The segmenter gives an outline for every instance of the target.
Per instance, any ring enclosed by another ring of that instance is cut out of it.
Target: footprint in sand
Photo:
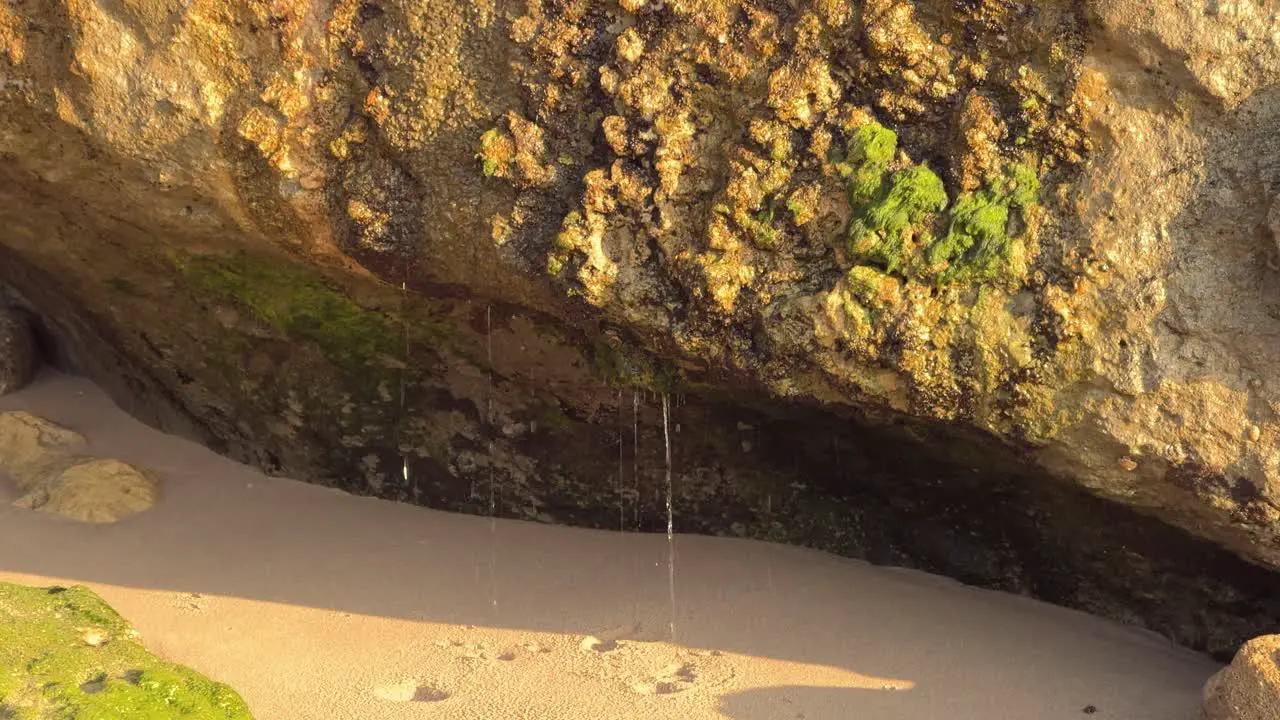
[[[450,693],[434,686],[422,684],[412,680],[406,680],[397,683],[385,685],[375,688],[374,694],[381,699],[394,702],[437,702],[445,700],[451,697]]]
[[[651,678],[632,683],[632,689],[639,694],[648,695],[669,695],[683,692],[695,686],[698,681],[698,674],[694,666],[689,663],[677,663],[669,666]]]
[[[180,610],[188,612],[199,612],[204,610],[208,605],[208,599],[200,593],[194,592],[185,592],[177,594],[176,599],[177,606]]]
[[[553,652],[552,648],[535,641],[529,641],[520,645],[520,648],[529,653],[534,654],[549,654]]]
[[[456,659],[468,662],[486,664],[496,661],[509,662],[514,661],[519,657],[515,649],[508,649],[497,652],[491,651],[485,643],[466,643],[456,640],[442,640],[435,643],[436,647],[452,651]],[[529,652],[550,652],[535,644]],[[527,645],[522,647],[529,649]]]
[[[674,695],[697,689],[706,692],[716,692],[731,684],[736,674],[731,664],[721,661],[722,654],[693,651],[680,654],[677,662],[670,663],[658,672],[632,677],[628,684],[631,690],[639,694],[653,696]]]

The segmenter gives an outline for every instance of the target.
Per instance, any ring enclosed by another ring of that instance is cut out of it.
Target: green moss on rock
[[[642,389],[655,392],[675,392],[683,381],[678,369],[639,351],[623,346],[601,341],[594,344],[591,349],[591,360],[596,374],[613,387]]]
[[[881,189],[884,177],[897,150],[897,134],[877,123],[872,122],[860,126],[853,133],[846,148],[846,157],[836,165],[840,173],[849,183],[850,198],[856,214],[867,209]]]
[[[848,233],[849,247],[859,264],[869,264],[904,277],[930,277],[936,282],[983,282],[991,279],[1008,263],[1017,239],[1010,233],[1014,212],[1036,204],[1040,181],[1030,166],[1011,164],[979,190],[963,193],[951,203],[942,180],[928,165],[896,160],[897,134],[872,121],[857,127],[851,134],[842,157],[837,157],[835,166],[848,185],[851,216]]]
[[[927,234],[924,224],[930,216],[944,209],[947,203],[947,194],[941,179],[926,165],[909,165],[891,173],[890,168],[897,150],[897,134],[877,123],[869,122],[858,127],[851,133],[843,160],[837,163],[837,169],[847,182],[852,214],[848,235],[851,250],[862,260],[895,272],[905,268],[912,254],[911,249],[905,246],[908,234]],[[920,233],[912,232],[919,227]]]
[[[37,588],[0,582],[0,695],[12,720],[74,719],[79,720],[251,720],[252,716],[243,700],[230,688],[183,667],[157,659],[135,640],[127,623],[98,596],[82,586]]]
[[[537,429],[553,434],[567,433],[573,426],[573,422],[558,404],[548,404],[538,408],[531,418]]]
[[[514,146],[510,139],[504,136],[495,128],[487,131],[481,136],[478,150],[476,157],[481,163],[482,174],[486,177],[493,177],[504,171],[514,153]]]
[[[904,267],[908,259],[907,250],[904,245],[908,231],[918,227],[917,234],[927,237],[928,230],[921,225],[932,215],[944,209],[949,201],[941,179],[925,165],[914,165],[895,172],[877,194],[874,200],[862,215],[853,220],[850,230],[850,240],[855,252],[868,260],[882,265],[892,273]]]
[[[931,264],[949,263],[949,268],[940,276],[943,281],[980,281],[988,278],[1009,258],[1013,241],[1009,229],[1012,210],[1029,207],[1036,202],[1039,189],[1039,181],[1034,172],[1023,164],[1008,167],[1001,178],[974,192],[961,195],[951,209],[947,234],[929,248],[928,259]]]
[[[294,339],[313,342],[334,366],[346,371],[367,372],[369,368],[384,365],[387,357],[395,357],[398,333],[387,316],[359,305],[341,289],[331,285],[321,276],[306,269],[241,253],[227,256],[205,256],[188,258],[181,265],[188,280],[201,291],[223,297],[247,309],[258,319]]]
[[[764,209],[750,215],[747,221],[749,235],[754,245],[758,248],[764,250],[776,249],[779,243],[778,230],[774,227],[775,209],[774,204],[777,199],[771,198]]]

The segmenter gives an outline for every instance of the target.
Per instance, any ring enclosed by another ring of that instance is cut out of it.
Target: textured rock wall
[[[5,297],[41,315],[52,353],[104,383],[136,415],[265,468],[372,494],[453,509],[599,526],[656,527],[662,506],[661,395],[675,408],[678,511],[689,529],[781,539],[927,568],[1147,623],[1189,644],[1222,652],[1275,617],[1271,575],[1225,559],[1215,547],[1270,568],[1279,566],[1275,385],[1277,223],[1280,50],[1275,9],[1259,3],[1015,2],[683,0],[335,0],[0,0],[0,279]]]

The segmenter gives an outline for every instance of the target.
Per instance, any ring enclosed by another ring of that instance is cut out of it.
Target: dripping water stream
[[[640,398],[638,390],[633,390],[632,409],[632,451],[632,490],[631,500],[633,508],[633,523],[636,534],[640,533],[639,510],[640,503],[639,482],[639,408]],[[633,574],[631,587],[633,588],[633,621],[638,621],[640,604],[639,595],[640,579],[640,560],[636,545],[632,543]]]
[[[618,471],[615,481],[615,489],[617,496],[619,519],[619,533],[625,532],[625,497],[624,490],[625,468],[624,428],[623,405],[623,391],[619,388],[617,397],[618,417]]]
[[[399,410],[395,436],[395,441],[402,458],[402,477],[406,487],[410,487],[414,504],[420,504],[420,493],[416,483],[411,484],[407,454],[404,448],[402,433],[404,424],[406,420],[406,389],[410,358],[410,338],[408,322],[407,280],[401,284],[400,303],[400,317],[402,328],[403,349],[402,366],[399,372]]]
[[[488,508],[490,520],[490,551],[489,566],[490,604],[496,614],[499,605],[496,580],[497,548],[497,534],[495,488],[494,444],[493,439],[495,430],[494,426],[493,399],[494,390],[493,373],[492,306],[487,304],[485,317],[486,327],[487,380],[485,420],[489,464],[488,491]]]
[[[670,639],[672,643],[676,643],[676,622],[675,559],[673,495],[672,455],[671,451],[669,399],[667,394],[663,392],[662,397],[663,431],[665,458],[666,501],[667,524],[668,578],[670,611],[669,622]]]
[[[639,518],[639,500],[640,496],[639,487],[639,435],[638,428],[639,404],[640,400],[639,391],[633,391],[632,415],[633,443],[633,467],[632,472],[633,490],[632,499],[634,516],[633,520],[637,533],[640,529]]]

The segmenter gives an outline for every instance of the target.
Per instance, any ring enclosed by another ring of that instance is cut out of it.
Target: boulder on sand
[[[22,495],[13,505],[61,515],[84,522],[112,523],[152,507],[158,498],[158,481],[151,473],[114,459],[95,458],[75,453],[87,441],[77,433],[25,412],[0,413],[0,472],[12,477]]]
[[[1268,635],[1253,639],[1241,647],[1231,664],[1214,675],[1205,685],[1201,720],[1280,720],[1280,635]]]

